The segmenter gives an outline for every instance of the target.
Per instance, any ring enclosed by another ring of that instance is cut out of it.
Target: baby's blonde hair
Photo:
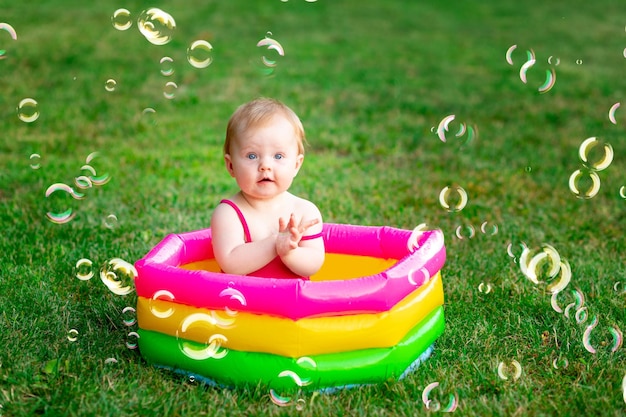
[[[258,98],[238,107],[229,120],[227,127],[225,140],[223,149],[225,154],[229,154],[232,141],[239,137],[250,128],[261,125],[279,112],[293,125],[296,135],[299,154],[304,154],[304,149],[306,142],[305,134],[303,126],[299,118],[293,110],[278,100],[270,98]]]

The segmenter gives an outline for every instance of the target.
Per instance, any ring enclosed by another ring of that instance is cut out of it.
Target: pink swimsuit
[[[273,278],[294,278],[309,279],[309,277],[303,277],[294,273],[283,263],[281,259],[277,256],[269,263],[257,271],[252,272],[246,275]],[[220,203],[224,203],[230,205],[236,212],[242,224],[244,230],[245,242],[248,243],[252,241],[248,225],[242,212],[236,204],[230,200],[223,199]],[[310,240],[324,236],[322,232],[313,235],[303,236],[301,240]]]

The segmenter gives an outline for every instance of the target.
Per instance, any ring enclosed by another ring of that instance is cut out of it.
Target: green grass
[[[281,415],[386,416],[427,414],[420,395],[429,382],[441,383],[431,395],[443,402],[456,393],[459,415],[623,415],[626,409],[621,383],[626,373],[625,347],[611,353],[610,325],[625,330],[626,268],[624,261],[626,202],[618,193],[626,183],[625,15],[622,2],[606,0],[557,2],[500,0],[477,2],[280,0],[82,2],[75,0],[18,2],[0,1],[1,19],[17,30],[17,42],[0,30],[0,49],[8,50],[0,65],[0,399],[1,416],[43,415]],[[299,393],[301,409],[273,405],[265,388],[222,391],[147,365],[137,351],[126,348],[128,328],[123,322],[122,308],[135,305],[134,295],[114,296],[97,279],[76,280],[75,261],[89,257],[96,268],[115,256],[134,263],[167,234],[208,227],[213,205],[236,189],[220,158],[226,120],[237,105],[261,94],[282,99],[302,117],[310,144],[304,166],[292,190],[317,202],[327,222],[387,225],[410,229],[424,222],[445,232],[448,258],[443,272],[447,326],[432,357],[405,380],[325,395]],[[553,310],[545,290],[526,279],[506,251],[510,242],[554,246],[572,268],[572,281],[559,300],[563,307],[573,301],[570,288],[584,292],[589,315],[600,319],[590,338],[598,353],[590,354],[581,343],[586,326]],[[568,177],[582,165],[577,155],[580,142],[591,135],[611,143],[615,156],[612,165],[599,173],[602,186],[594,199],[578,200],[568,188]],[[51,183],[72,183],[92,151],[96,171],[111,175],[108,184],[85,190],[86,199],[66,201],[77,215],[66,225],[53,224],[44,217],[52,202],[43,195]],[[117,32],[109,20],[116,8],[127,7],[134,15],[153,5],[172,13],[177,23],[174,39],[165,46],[151,45],[133,28]],[[449,114],[479,130],[479,136],[464,146],[442,143],[430,129]],[[261,75],[250,62],[261,58],[255,44],[270,30],[286,50],[271,78]],[[186,62],[185,49],[195,39],[206,39],[214,46],[214,61],[207,69],[195,69]],[[439,190],[455,182],[467,191],[470,200],[464,210],[450,214],[439,205]],[[40,116],[33,124],[19,121],[14,108],[26,96],[38,101]],[[538,92],[551,56],[559,59],[555,88],[542,95]],[[516,381],[499,379],[497,365],[517,360],[524,371]],[[538,57],[525,85],[518,74],[530,48]],[[162,56],[174,58],[176,74],[165,78],[158,69]],[[167,80],[180,86],[174,100],[166,100],[161,93]],[[471,224],[477,232],[473,238],[458,239],[456,229]],[[608,121],[608,109],[619,101],[616,126]],[[517,43],[513,67],[505,61],[506,49]],[[483,222],[499,226],[496,235],[480,233]],[[109,213],[118,217],[112,230],[102,224]],[[30,168],[32,153],[41,154],[40,169]],[[116,91],[107,92],[103,86],[110,77],[117,81]],[[566,358],[569,366],[555,370],[552,361]],[[79,330],[75,343],[66,339],[69,329]],[[157,110],[152,119],[141,115],[147,106]],[[493,285],[489,294],[478,291],[480,283]]]

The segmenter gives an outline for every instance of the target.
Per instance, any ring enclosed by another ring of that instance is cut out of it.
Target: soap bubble
[[[608,143],[598,139],[595,137],[590,137],[582,142],[579,148],[579,157],[585,167],[594,171],[600,171],[606,169],[611,163],[613,159],[614,153],[612,146]]]
[[[171,81],[166,83],[163,92],[164,98],[172,100],[175,96],[176,91],[178,87],[176,83]]]
[[[508,379],[517,380],[521,376],[522,372],[522,368],[520,364],[517,360],[513,360],[507,364],[504,362],[500,362],[497,369],[497,373],[500,378],[504,380],[510,380]]]
[[[90,179],[96,175],[96,169],[90,165],[85,164],[80,168],[81,172],[86,175],[80,175],[74,179],[74,183],[81,188],[85,189],[93,187],[93,181]]]
[[[492,290],[492,285],[489,283],[481,282],[478,287],[478,291],[485,294],[489,294]]]
[[[77,187],[81,189],[87,189],[93,187],[93,183],[89,176],[84,175],[80,175],[80,176],[75,177],[74,182]]]
[[[223,310],[210,310],[208,317],[202,316],[206,323],[221,329],[228,329],[234,326],[237,316],[240,310],[248,304],[242,292],[234,288],[234,283],[230,282],[227,288],[223,289],[219,294],[223,306]],[[219,314],[223,312],[224,314]]]
[[[136,332],[133,331],[128,333],[126,341],[126,347],[129,349],[136,349],[138,346],[138,341],[140,337],[140,335]]]
[[[117,226],[118,222],[118,217],[114,214],[110,214],[105,217],[104,222],[104,226],[109,229],[113,229]]]
[[[315,360],[313,358],[306,356],[302,356],[304,357],[301,357],[296,360],[296,364],[300,366],[302,368],[306,370],[313,370],[317,368],[317,364]]]
[[[468,199],[467,192],[459,185],[454,184],[449,186],[444,187],[440,192],[439,197],[439,201],[442,207],[449,212],[457,212],[462,210],[466,206]]]
[[[583,345],[587,351],[593,354],[596,354],[598,348],[606,346],[610,349],[611,353],[614,353],[621,348],[623,341],[623,334],[617,325],[608,326],[607,330],[610,334],[612,339],[610,343],[605,340],[599,343],[595,343],[597,348],[592,344],[591,332],[597,333],[598,332],[603,333],[599,330],[595,330],[599,323],[597,316],[594,316],[591,322],[587,327],[583,335]],[[599,338],[597,337],[593,339]]]
[[[68,331],[67,336],[68,341],[73,342],[74,342],[78,339],[79,331],[73,328]]]
[[[526,50],[526,61],[520,66],[519,75],[520,79],[524,84],[528,84],[528,71],[535,66],[537,61],[535,53],[532,49]],[[556,72],[553,66],[545,70],[545,81],[536,88],[542,94],[551,90],[554,86],[556,82]],[[559,59],[552,56],[548,57],[548,64],[556,66],[560,63]],[[512,53],[511,47],[507,53],[507,60],[512,66],[513,62],[509,55]]]
[[[524,63],[520,66],[519,75],[520,79],[524,84],[528,84],[528,71],[535,66],[537,62],[534,50],[528,49],[526,52],[526,58]],[[545,81],[536,89],[542,94],[551,90],[554,86],[556,82],[556,70],[552,67],[546,70]],[[513,65],[515,60],[519,65],[523,60],[517,58],[514,60],[513,55],[517,49],[517,45],[513,45],[507,49],[505,56],[506,60],[509,65]],[[557,66],[561,63],[559,57],[550,56],[547,61],[550,66]]]
[[[110,178],[109,174],[107,173],[99,175],[94,167],[90,163],[94,160],[96,156],[100,156],[98,152],[93,152],[87,157],[86,164],[81,167],[81,171],[84,171],[85,176],[78,177],[82,185],[81,189],[82,188],[89,188],[93,185],[97,186],[101,186],[109,182]],[[83,178],[87,176],[87,179]]]
[[[556,82],[556,74],[555,69],[551,68],[546,70],[546,78],[545,83],[538,87],[538,91],[541,93],[545,93],[551,90],[554,86]]]
[[[283,396],[277,393],[274,389],[270,389],[270,390],[269,394],[271,402],[278,406],[283,407],[290,405],[291,401],[291,397]]]
[[[94,275],[92,267],[92,261],[86,258],[83,258],[78,260],[75,266],[76,272],[76,277],[80,280],[85,281],[91,279]]]
[[[142,110],[142,117],[148,120],[154,121],[156,111],[154,108],[150,107],[147,107]]]
[[[213,317],[204,313],[193,313],[185,318],[176,332],[176,336],[178,340],[179,348],[184,355],[192,359],[201,361],[211,358],[216,359],[220,359],[224,357],[228,354],[228,349],[222,347],[227,341],[226,335],[218,334],[212,334],[205,343],[191,343],[184,339],[184,335],[190,328],[199,326],[205,328],[209,331],[214,328],[215,321]]]
[[[431,276],[430,273],[426,267],[422,267],[418,269],[412,269],[407,273],[407,278],[410,284],[417,287],[422,285],[430,280]]]
[[[134,266],[123,259],[118,258],[114,258],[104,263],[100,271],[100,278],[107,288],[113,293],[117,295],[126,295],[133,291],[134,281],[137,277],[138,273]]]
[[[570,176],[568,184],[571,192],[579,199],[590,199],[597,195],[600,189],[601,183],[599,176],[594,170],[586,169],[576,169]]]
[[[434,412],[438,411],[447,412],[454,412],[458,406],[458,396],[456,393],[448,395],[448,401],[447,405],[443,408],[441,408],[441,402],[436,398],[439,396],[432,396],[435,398],[430,398],[433,391],[439,386],[439,382],[434,382],[427,385],[422,392],[422,401],[427,409]]]
[[[48,206],[53,208],[46,213],[47,218],[54,223],[59,224],[63,224],[69,222],[76,216],[70,204],[69,196],[75,199],[80,199],[84,198],[84,194],[77,193],[68,185],[61,183],[56,183],[49,186],[45,192],[46,202]]]
[[[297,411],[301,411],[305,408],[306,404],[306,402],[304,399],[300,398],[298,399],[297,399],[295,407]],[[310,2],[310,0],[305,0],[308,2]]]
[[[526,243],[521,241],[519,242],[509,242],[507,246],[507,255],[516,263],[518,262],[521,255],[527,247]]]
[[[563,311],[564,316],[568,319],[570,319],[570,315],[571,311],[574,311],[573,317],[577,319],[580,325],[587,320],[588,314],[585,307],[578,307],[578,300],[567,305]],[[576,318],[576,314],[578,317]]]
[[[609,331],[613,337],[613,341],[612,345],[610,345],[611,352],[615,352],[619,349],[621,348],[623,341],[623,334],[622,332],[617,325],[613,325],[615,326],[609,326],[608,331],[609,329]]]
[[[17,107],[17,114],[19,119],[27,123],[31,123],[38,119],[39,115],[38,102],[31,98],[23,98],[19,103]]]
[[[295,384],[299,387],[301,387],[309,385],[312,381],[311,379],[307,378],[303,378],[299,376],[296,372],[289,370],[284,370],[284,371],[279,372],[278,377],[286,377],[292,379]]]
[[[527,73],[530,68],[535,65],[536,61],[535,55],[533,50],[532,49],[527,51],[527,61],[520,67],[519,76],[522,82],[526,84],[527,82]]]
[[[99,156],[99,152],[95,151],[87,155],[85,162],[86,164],[90,164],[92,160]]]
[[[112,24],[115,29],[122,31],[129,29],[132,25],[131,13],[128,9],[120,8],[114,12],[111,18]]]
[[[572,308],[576,311],[580,310],[583,306],[585,302],[585,298],[584,295],[580,289],[572,289],[569,291],[556,291],[552,293],[551,298],[551,303],[552,307],[556,312],[565,314],[568,319],[569,317],[569,312]],[[570,293],[572,302],[568,304],[564,310],[559,304],[558,299],[563,297]]]
[[[492,236],[498,233],[498,226],[497,224],[486,221],[481,224],[481,225],[480,229],[482,233],[487,235]]]
[[[568,285],[571,279],[571,268],[566,260],[561,259],[560,255],[555,248],[548,244],[544,244],[539,248],[525,248],[521,254],[519,263],[521,271],[530,281],[537,285],[546,285],[546,290],[552,293],[561,291]]]
[[[272,74],[277,66],[279,57],[284,57],[285,55],[284,49],[279,42],[270,36],[273,36],[271,32],[267,32],[266,37],[257,42],[256,46],[260,48],[266,48],[262,55],[260,69],[261,73],[268,75]]]
[[[0,24],[0,30],[3,30],[8,33],[12,40],[17,40],[17,34],[15,30],[10,24],[3,22],[1,23]]]
[[[552,360],[552,365],[554,369],[564,369],[568,367],[569,363],[568,359],[564,357],[563,358],[559,356],[559,357],[554,358],[553,362]]]
[[[568,261],[562,258],[560,265],[559,271],[556,277],[553,277],[552,281],[547,286],[547,290],[552,293],[561,291],[568,286],[571,280],[572,273],[571,268]]]
[[[305,401],[302,399],[298,399],[293,402],[291,397],[282,394],[273,389],[270,389],[269,395],[272,402],[276,405],[282,407],[293,405],[295,406],[297,410],[302,410],[305,405]],[[298,387],[302,387],[311,384],[312,380],[311,378],[303,378],[298,373],[291,370],[283,370],[278,375],[279,378],[288,378]],[[315,371],[317,367],[315,360],[306,356],[300,358],[299,357],[295,364],[299,365],[304,372]]]
[[[133,326],[137,321],[136,318],[136,309],[132,307],[128,306],[122,310],[123,322],[127,327]]]
[[[166,309],[159,309],[157,300],[170,301],[174,301],[174,294],[167,290],[157,290],[149,300],[149,305],[150,311],[155,317],[160,318],[166,318],[171,316],[175,313],[175,309],[171,306]]]
[[[82,176],[86,176],[88,178],[88,182],[92,184],[91,185],[87,185],[87,180],[83,185],[88,187],[86,188],[90,188],[93,184],[92,178],[98,175],[95,168],[88,163],[83,165],[80,169]]]
[[[517,48],[517,45],[515,44],[509,47],[506,52],[505,57],[506,60],[509,65],[514,65],[514,62],[512,57],[514,52]]]
[[[412,232],[407,242],[407,248],[409,252],[413,252],[419,248],[419,241],[422,235],[427,229],[426,223],[422,223],[415,227]]]
[[[208,67],[212,63],[213,59],[212,54],[213,49],[212,45],[208,42],[204,40],[196,40],[191,44],[187,50],[187,59],[190,64],[194,67],[200,69]]]
[[[149,42],[155,45],[163,45],[168,43],[171,41],[176,25],[174,18],[166,12],[158,8],[151,8],[141,12],[137,22],[139,30]]]
[[[591,345],[590,338],[591,332],[598,324],[598,320],[596,316],[594,316],[591,323],[586,329],[583,335],[583,345],[587,351],[593,354],[597,353],[596,349]]]
[[[520,258],[520,267],[523,273],[532,281],[537,285],[544,276],[553,277],[559,272],[561,261],[560,255],[556,249],[550,245],[544,244],[539,248],[525,248]]]
[[[560,58],[552,56],[550,56],[547,61],[550,65],[558,66],[560,63]]]
[[[478,135],[478,130],[475,126],[464,123],[454,122],[457,117],[453,114],[445,116],[439,123],[435,131],[440,140],[445,143],[451,145],[462,146],[474,140]]]
[[[161,58],[160,63],[161,70],[160,70],[162,75],[166,76],[170,76],[174,73],[173,60],[171,57],[165,57]]]
[[[611,106],[609,110],[608,117],[611,123],[616,124],[617,124],[616,117],[615,119],[615,114],[617,110],[620,106],[621,104],[620,102],[616,102]]]
[[[41,158],[40,154],[36,153],[34,153],[30,155],[30,167],[35,170],[40,168],[40,162]]]
[[[588,308],[586,307],[582,307],[576,311],[575,315],[575,319],[577,323],[578,324],[582,324],[587,320],[588,316]]]
[[[3,22],[1,23],[0,24],[0,41],[3,46],[4,44],[4,39],[3,41],[4,36],[3,35],[2,36],[3,32],[9,33],[8,34],[12,40],[17,40],[17,34],[15,30],[10,24]],[[4,59],[7,57],[7,53],[6,49],[0,49],[0,60]]]
[[[114,79],[108,79],[105,83],[105,90],[111,92],[115,91],[115,90],[117,83]]]
[[[475,236],[475,231],[474,227],[470,224],[462,224],[464,225],[460,225],[456,228],[455,233],[456,237],[460,240],[462,240],[466,238],[471,239]]]
[[[67,223],[72,220],[75,216],[75,215],[70,207],[64,211],[60,212],[47,212],[46,214],[48,219],[52,222],[56,224],[63,224]]]
[[[224,309],[230,317],[237,315],[237,312],[247,305],[247,301],[243,293],[236,289],[229,286],[229,287],[223,290],[219,293],[219,297],[223,298],[224,305]]]

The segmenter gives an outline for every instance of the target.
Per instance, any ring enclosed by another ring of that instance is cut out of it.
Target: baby
[[[303,163],[305,138],[303,126],[297,115],[287,106],[274,99],[260,98],[240,106],[231,117],[228,123],[224,148],[224,159],[227,170],[236,181],[241,190],[228,200],[222,200],[215,209],[211,219],[212,241],[215,258],[223,272],[232,274],[284,278],[307,278],[317,272],[323,264],[325,251],[322,235],[322,215],[314,203],[287,192]]]

